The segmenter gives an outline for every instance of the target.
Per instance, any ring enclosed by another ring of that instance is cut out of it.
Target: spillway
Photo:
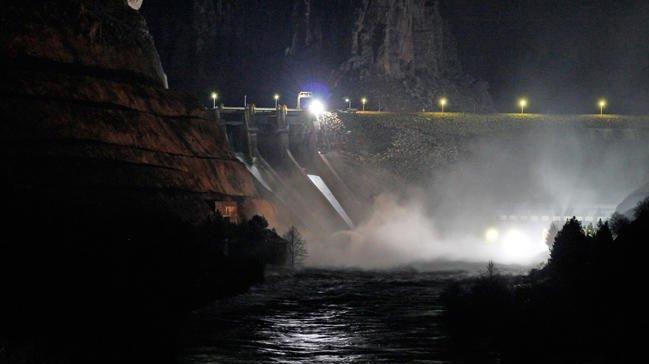
[[[243,157],[239,154],[236,155],[236,156],[238,160],[242,162],[245,165],[248,170],[263,187],[272,192],[272,190],[264,178],[261,174],[258,168],[255,164],[248,164]]]
[[[310,180],[323,195],[340,216],[345,222],[349,228],[354,228],[354,224],[349,216],[323,180],[320,176],[311,174],[307,175]]]

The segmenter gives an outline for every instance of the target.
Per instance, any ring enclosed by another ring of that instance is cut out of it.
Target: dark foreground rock
[[[229,150],[223,134],[210,116],[189,96],[164,89],[164,74],[144,20],[124,2],[116,0],[109,2],[87,1],[31,2],[25,5],[7,7],[2,16],[3,33],[0,39],[0,56],[3,60],[0,112],[2,116],[2,154],[9,180],[17,192],[32,196],[45,192],[59,203],[106,208],[111,207],[118,211],[135,207],[155,211],[168,211],[188,221],[199,222],[212,215],[217,201],[232,201],[247,217],[261,212],[274,223],[275,208],[259,197],[251,175]]]
[[[3,217],[0,221],[0,285],[3,289],[0,310],[0,363],[88,363],[163,362],[173,360],[175,332],[185,312],[215,299],[236,294],[263,280],[264,263],[281,260],[282,241],[261,218],[247,219],[261,213],[275,224],[275,206],[260,195],[250,174],[229,150],[224,136],[211,117],[190,96],[165,89],[165,77],[144,19],[123,1],[63,0],[59,1],[31,1],[5,6],[0,17],[0,58],[2,62],[0,89],[0,164],[0,193]],[[229,207],[229,219],[243,221],[238,226],[218,216],[217,208]]]

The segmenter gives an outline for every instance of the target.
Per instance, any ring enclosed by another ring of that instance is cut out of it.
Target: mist
[[[598,129],[561,127],[554,129],[541,129],[473,139],[454,162],[441,169],[433,171],[423,185],[411,185],[379,195],[374,201],[369,216],[353,230],[337,233],[333,238],[310,242],[307,265],[350,267],[373,269],[394,267],[423,262],[488,262],[532,266],[545,262],[550,251],[545,242],[547,230],[552,222],[560,226],[570,217],[577,216],[585,227],[610,216],[625,197],[649,181],[649,153],[644,142],[643,131],[632,129]]]

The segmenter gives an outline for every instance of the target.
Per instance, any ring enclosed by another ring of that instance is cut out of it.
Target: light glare
[[[529,235],[517,230],[510,230],[503,236],[502,243],[503,254],[506,262],[525,263],[532,261],[543,253],[547,253],[547,247],[541,238],[537,239],[532,239]]]
[[[325,106],[321,101],[316,99],[312,101],[309,105],[309,111],[316,116],[319,116],[325,112]]]
[[[497,241],[499,237],[499,231],[495,228],[490,228],[486,230],[485,234],[485,238],[488,243],[493,243]]]

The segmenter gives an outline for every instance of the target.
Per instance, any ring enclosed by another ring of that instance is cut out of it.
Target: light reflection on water
[[[391,272],[365,272],[309,270],[302,272],[270,276],[266,284],[252,289],[249,293],[215,304],[192,315],[184,331],[182,352],[178,361],[185,364],[194,363],[392,363],[398,362],[448,363],[448,358],[443,349],[445,337],[439,325],[441,310],[438,300],[440,291],[451,276],[437,273]]]

